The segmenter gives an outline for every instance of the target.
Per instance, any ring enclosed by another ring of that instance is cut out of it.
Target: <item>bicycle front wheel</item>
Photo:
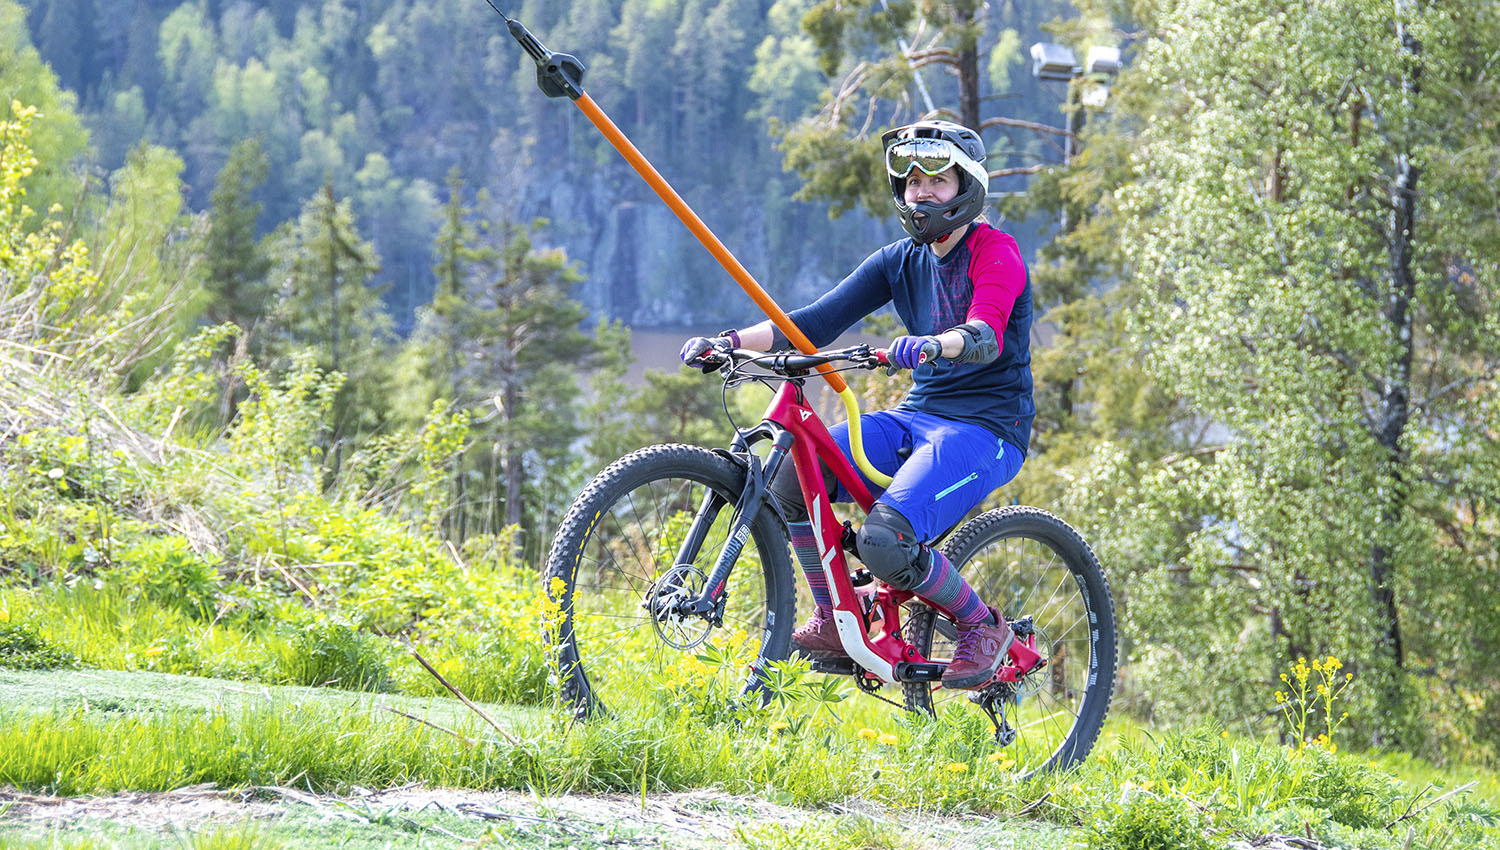
[[[688,682],[711,689],[726,669],[734,681],[722,684],[726,700],[736,691],[760,698],[765,665],[788,657],[795,595],[785,530],[770,505],[764,505],[750,524],[750,544],[743,548],[726,585],[726,600],[721,616],[701,617],[671,613],[674,600],[698,597],[730,535],[735,506],[745,482],[745,472],[728,459],[702,447],[665,445],[643,448],[611,464],[587,485],[565,516],[554,539],[545,574],[548,594],[558,607],[552,635],[563,700],[582,718],[639,698],[646,680]],[[719,660],[713,667],[703,665],[699,655]],[[692,536],[699,540],[697,547],[682,545]]]
[[[1085,540],[1065,522],[1046,512],[1032,507],[1007,507],[989,511],[963,525],[941,548],[982,599],[997,608],[1009,620],[1035,632],[1035,648],[1045,662],[1014,685],[993,686],[994,702],[1015,734],[1014,739],[996,750],[999,765],[1026,774],[1071,767],[1086,758],[1104,723],[1112,693],[1116,664],[1116,627],[1111,593],[1100,565]],[[978,692],[945,690],[921,683],[906,684],[907,708],[961,721],[980,712]],[[917,602],[908,621],[910,640],[925,657],[936,660],[952,659],[956,630],[948,618]],[[973,721],[973,728],[993,728]]]

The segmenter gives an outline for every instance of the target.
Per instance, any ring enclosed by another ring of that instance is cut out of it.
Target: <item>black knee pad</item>
[[[805,504],[792,460],[789,456],[781,465],[771,483],[769,488],[779,504],[787,522],[805,522],[809,520],[809,514]],[[837,481],[830,469],[820,464],[825,491],[831,501],[837,491]]]
[[[907,519],[897,511],[884,504],[877,503],[858,532],[857,543],[860,556],[870,572],[891,586],[908,590],[916,587],[926,577],[923,554],[924,548]]]

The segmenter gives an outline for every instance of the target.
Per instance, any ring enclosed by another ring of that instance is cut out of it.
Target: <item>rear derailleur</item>
[[[1005,747],[1014,742],[1017,736],[1017,730],[1009,724],[1005,716],[1006,704],[1014,704],[1015,684],[1008,682],[993,682],[983,688],[972,693],[969,697],[970,701],[976,703],[988,716],[995,730],[995,741],[998,746]]]

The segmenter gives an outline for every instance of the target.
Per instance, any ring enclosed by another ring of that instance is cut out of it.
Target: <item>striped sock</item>
[[[793,549],[801,566],[816,606],[827,609],[832,607],[831,596],[822,566],[815,535],[809,522],[794,522],[788,524]]]
[[[957,623],[978,623],[990,621],[991,617],[989,609],[969,584],[957,571],[943,553],[934,548],[924,547],[929,563],[927,575],[918,586],[912,589],[918,596],[945,612]]]

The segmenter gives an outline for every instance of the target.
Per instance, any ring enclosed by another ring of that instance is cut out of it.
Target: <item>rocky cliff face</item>
[[[552,219],[558,240],[587,276],[574,295],[597,317],[621,320],[634,327],[687,327],[744,323],[760,319],[759,311],[670,209],[657,198],[603,191],[585,200],[574,187],[558,187],[549,204],[555,211],[573,210],[568,220]],[[766,225],[766,213],[761,203],[740,203],[696,210],[759,283],[787,310],[803,305],[827,290],[873,249],[901,234],[892,224],[854,213],[831,221],[822,206],[798,203],[797,216],[805,225],[794,228],[799,237],[774,246]]]

